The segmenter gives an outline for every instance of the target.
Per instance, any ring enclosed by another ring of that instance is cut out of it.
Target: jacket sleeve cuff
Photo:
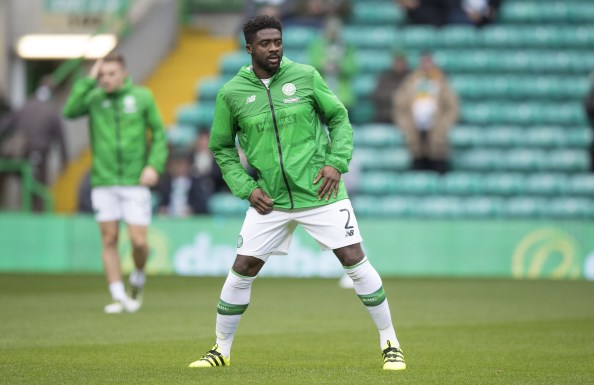
[[[341,160],[334,157],[331,157],[327,159],[326,164],[333,167],[337,170],[342,174],[347,173],[348,171],[348,164],[345,162]]]

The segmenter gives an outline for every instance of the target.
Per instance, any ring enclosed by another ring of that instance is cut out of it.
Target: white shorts
[[[237,254],[257,257],[265,261],[272,254],[287,254],[295,228],[299,224],[316,240],[323,250],[332,250],[361,242],[362,240],[356,218],[350,200],[345,199],[331,204],[317,207],[291,210],[275,209],[267,215],[261,215],[252,206],[248,209],[237,243]]]
[[[148,226],[151,221],[151,194],[149,188],[142,186],[105,186],[92,188],[91,199],[97,222],[106,222],[123,220],[127,224]]]

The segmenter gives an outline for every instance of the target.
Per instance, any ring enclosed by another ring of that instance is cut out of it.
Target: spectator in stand
[[[53,85],[50,76],[44,76],[34,94],[21,108],[3,119],[1,130],[8,140],[4,144],[3,156],[26,159],[29,163],[36,180],[44,184],[48,184],[48,159],[53,144],[57,144],[60,153],[61,169],[65,168],[67,161],[67,152],[61,116],[57,107],[52,103]],[[43,211],[42,201],[36,197],[33,202],[34,211]]]
[[[447,172],[449,168],[449,146],[448,133],[451,126],[456,122],[458,115],[458,101],[444,74],[435,64],[430,53],[424,53],[421,58],[419,68],[409,75],[396,93],[394,111],[396,124],[403,132],[410,152],[413,159],[412,168],[416,170],[432,170],[441,173]]]
[[[590,79],[591,84],[589,92],[584,101],[584,105],[585,111],[589,121],[591,129],[594,131],[594,72]],[[592,141],[590,149],[590,170],[594,172],[594,141]]]
[[[348,0],[296,0],[292,2],[295,7],[293,15],[289,17],[285,17],[283,21],[287,26],[292,25],[296,25],[309,26],[323,28],[327,19],[330,18],[337,18],[344,20],[350,16],[351,12],[351,2]]]
[[[186,217],[192,215],[196,210],[191,204],[196,202],[193,198],[196,194],[196,182],[191,175],[191,158],[189,154],[181,152],[173,152],[169,158],[167,164],[166,171],[160,179],[156,189],[159,198],[158,209],[158,214],[176,217]]]
[[[396,0],[400,7],[405,10],[407,14],[408,22],[412,24],[425,25],[430,25],[440,27],[446,24],[449,12],[448,0]]]
[[[375,108],[375,121],[381,123],[391,123],[394,121],[393,104],[394,95],[403,81],[409,75],[409,69],[406,56],[402,52],[396,51],[393,56],[392,66],[381,73],[377,81],[375,89],[372,95]]]
[[[342,22],[337,17],[327,18],[323,37],[313,40],[308,47],[310,62],[324,78],[332,91],[334,91],[340,100],[348,109],[352,107],[354,100],[354,93],[351,85],[353,77],[357,71],[354,49],[342,39],[341,33],[342,27]]]
[[[196,185],[196,194],[192,196],[193,201],[192,206],[194,209],[194,213],[208,213],[208,201],[213,194],[223,191],[228,191],[227,186],[223,179],[221,170],[216,162],[212,153],[208,147],[210,136],[210,131],[200,131],[194,144],[192,155],[192,162],[191,173]]]

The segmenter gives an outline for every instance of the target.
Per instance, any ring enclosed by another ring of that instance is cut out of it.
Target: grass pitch
[[[214,342],[215,307],[225,278],[149,277],[143,310],[136,314],[104,315],[101,308],[109,301],[103,276],[0,275],[0,384],[329,384],[542,384],[594,384],[594,283],[581,281],[534,281],[443,279],[383,279],[408,367],[405,372],[384,372],[375,327],[363,306],[351,290],[339,289],[337,280],[259,278],[254,285],[251,304],[240,323],[232,354],[232,367],[190,370],[187,365],[201,356]]]

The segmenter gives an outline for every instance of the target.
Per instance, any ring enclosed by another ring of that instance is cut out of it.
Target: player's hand
[[[158,181],[159,177],[159,175],[155,168],[151,166],[146,166],[143,170],[141,174],[140,179],[139,181],[141,185],[149,187],[155,186]]]
[[[95,79],[98,79],[100,72],[101,65],[103,64],[103,59],[98,59],[93,65],[89,73],[89,76]]]
[[[333,167],[326,165],[319,171],[313,182],[315,185],[322,179],[324,180],[317,191],[318,199],[320,200],[325,199],[327,202],[331,197],[336,198],[337,196],[340,183],[341,176],[340,172]]]
[[[272,210],[274,201],[260,188],[255,188],[257,189],[253,190],[248,199],[252,207],[256,209],[259,214],[264,215],[270,213]]]

